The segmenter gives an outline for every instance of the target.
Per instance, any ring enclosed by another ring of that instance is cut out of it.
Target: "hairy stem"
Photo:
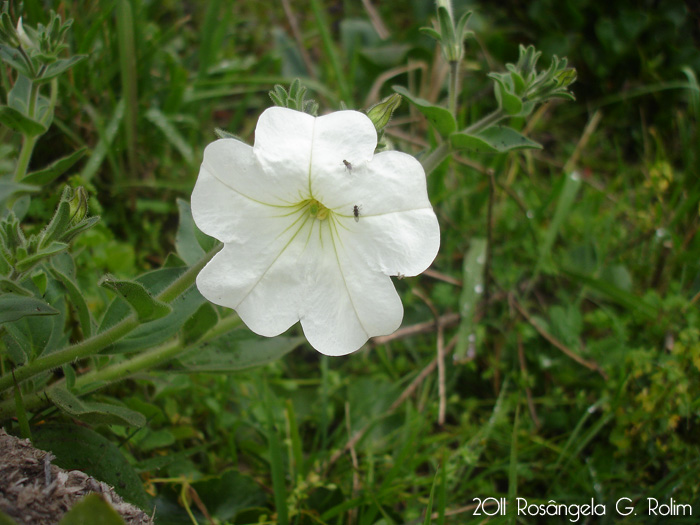
[[[76,360],[84,358],[97,353],[109,345],[121,339],[141,324],[138,320],[136,314],[132,313],[114,326],[79,343],[38,358],[30,363],[15,369],[15,376],[18,383],[47,370],[53,369]],[[220,244],[208,253],[196,264],[191,267],[156,297],[159,301],[171,302],[189,288],[193,284],[197,274],[212,257],[222,248]],[[12,384],[12,379],[8,374],[0,378],[0,391],[10,388]]]

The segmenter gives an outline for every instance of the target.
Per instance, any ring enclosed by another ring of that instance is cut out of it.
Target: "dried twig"
[[[596,371],[602,375],[606,380],[608,377],[604,370],[596,363],[585,360],[541,327],[520,304],[511,293],[509,296],[509,301],[537,332],[545,339],[569,357],[580,364],[591,370]]]
[[[446,387],[444,355],[444,328],[441,322],[439,313],[429,297],[420,290],[415,288],[411,291],[422,300],[428,307],[434,315],[437,328],[437,353],[436,357],[437,361],[438,375],[439,406],[438,419],[438,425],[443,426],[445,422],[446,406]]]

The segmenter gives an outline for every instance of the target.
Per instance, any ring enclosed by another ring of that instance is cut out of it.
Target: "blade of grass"
[[[126,147],[130,173],[136,173],[136,126],[138,107],[136,57],[134,38],[134,20],[130,0],[119,0],[116,9],[117,32],[122,90],[122,97],[126,100],[125,129]]]
[[[98,131],[100,138],[91,155],[84,167],[80,176],[86,181],[90,181],[98,171],[104,159],[111,151],[111,147],[114,140],[124,118],[126,102],[123,97],[117,105],[109,122],[105,128],[98,127]]]
[[[326,20],[321,6],[319,0],[311,0],[311,8],[313,12],[317,29],[321,35],[322,43],[326,57],[328,58],[337,81],[342,100],[349,104],[352,102],[350,89],[346,78],[336,49],[331,37],[328,29],[330,25]]]
[[[264,408],[267,420],[266,431],[269,448],[270,460],[274,498],[277,515],[278,525],[289,525],[287,505],[287,493],[285,483],[285,476],[282,449],[282,445],[279,438],[274,421],[273,408],[273,395],[270,391],[266,381],[258,376],[257,379],[259,389],[263,392]]]
[[[535,277],[539,274],[543,267],[548,261],[550,256],[552,247],[562,225],[569,213],[581,185],[581,179],[577,172],[572,172],[566,176],[560,193],[558,197],[555,213],[547,231],[543,242],[540,247],[540,251],[538,261],[535,270]],[[536,281],[533,277],[532,282]]]
[[[475,336],[474,316],[477,304],[483,293],[484,269],[486,259],[487,241],[483,238],[471,238],[470,247],[464,259],[462,290],[459,301],[461,320],[458,332],[458,340],[454,357],[455,361],[462,361],[467,357],[467,353],[470,343],[475,344],[473,340]]]

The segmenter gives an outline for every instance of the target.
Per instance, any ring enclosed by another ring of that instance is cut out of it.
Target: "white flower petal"
[[[343,239],[354,247],[358,255],[369,261],[373,268],[388,275],[414,276],[422,272],[432,263],[438,252],[440,241],[439,225],[428,198],[424,170],[418,161],[410,155],[394,151],[378,153],[364,169],[353,170],[336,190],[324,185],[325,204],[333,209],[337,217],[342,218]],[[354,206],[358,207],[359,217],[356,222],[353,211]]]
[[[198,227],[205,233],[227,243],[235,241],[244,244],[251,242],[255,243],[266,237],[274,238],[293,220],[284,208],[265,205],[236,191],[215,176],[203,165],[200,171],[191,199],[193,218]]]
[[[292,200],[298,199],[299,187],[306,187],[306,179],[299,180],[287,177],[282,173],[265,171],[260,164],[253,148],[235,139],[219,139],[205,148],[201,170],[205,170],[218,179],[232,190],[253,200],[272,205],[286,205]]]
[[[360,168],[371,160],[377,144],[377,135],[374,126],[369,118],[362,113],[355,111],[339,111],[316,118],[314,130],[312,158],[311,182],[314,192],[317,179],[323,179],[328,185],[334,178],[344,179],[354,168]],[[343,161],[349,162],[347,166]]]
[[[281,107],[273,107],[264,111],[258,121],[255,133],[254,151],[257,159],[273,187],[270,191],[278,191],[274,186],[279,187],[280,195],[286,196],[288,203],[295,202],[308,197],[309,184],[308,180],[310,171],[315,118],[307,114]],[[299,195],[299,191],[304,191],[303,195]]]
[[[371,337],[393,333],[401,324],[403,309],[400,299],[389,277],[372,271],[363,259],[351,251],[337,238],[331,239],[328,228],[323,228],[324,234],[322,240],[315,237],[310,239],[308,250],[318,254],[313,274],[309,274],[308,288],[305,295],[305,306],[301,318],[301,325],[308,340],[315,349],[326,355],[339,356],[356,351]]]

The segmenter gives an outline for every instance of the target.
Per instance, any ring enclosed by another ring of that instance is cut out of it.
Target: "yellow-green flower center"
[[[328,217],[329,213],[329,209],[320,202],[313,198],[308,201],[308,208],[310,216],[319,220],[324,220]]]

